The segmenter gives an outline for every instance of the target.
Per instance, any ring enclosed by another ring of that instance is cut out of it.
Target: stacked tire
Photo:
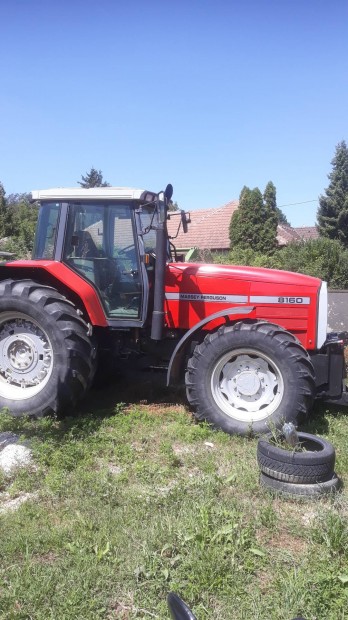
[[[257,450],[257,459],[260,472],[260,485],[268,490],[291,496],[318,496],[336,492],[340,482],[334,470],[335,466],[335,450],[332,444],[324,439],[308,433],[298,432],[299,447],[284,449],[284,438],[280,436],[276,443],[271,435],[259,439]]]

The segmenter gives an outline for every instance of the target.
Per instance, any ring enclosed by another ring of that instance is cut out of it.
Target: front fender
[[[191,343],[194,339],[195,334],[201,330],[206,325],[214,320],[224,318],[227,324],[230,322],[230,316],[234,321],[241,319],[250,314],[255,310],[254,306],[245,306],[239,307],[227,308],[206,317],[191,328],[180,340],[176,346],[171,357],[167,373],[167,387],[173,382],[179,381],[180,371],[182,367],[182,362]]]

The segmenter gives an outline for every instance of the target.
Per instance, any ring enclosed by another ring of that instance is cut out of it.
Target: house
[[[303,241],[313,240],[314,239],[318,239],[319,237],[319,233],[316,226],[309,227],[303,226],[301,227],[297,227],[293,228]]]
[[[178,251],[185,253],[192,248],[197,248],[202,256],[208,259],[210,253],[224,253],[230,251],[229,227],[232,215],[238,209],[239,201],[234,200],[219,208],[198,210],[190,212],[191,224],[190,222],[186,235],[181,229],[176,237],[177,230],[179,223],[179,216],[173,212],[169,212],[168,230]],[[293,241],[298,241],[310,239],[319,237],[316,227],[304,227],[294,228],[284,225],[278,225],[277,238],[279,246],[283,246],[288,244]]]

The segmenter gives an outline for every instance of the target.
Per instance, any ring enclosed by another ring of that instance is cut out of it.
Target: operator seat
[[[102,251],[98,249],[89,231],[84,230],[80,230],[75,233],[77,239],[77,243],[75,246],[75,251],[74,253],[76,257],[87,258],[97,258],[103,255]]]

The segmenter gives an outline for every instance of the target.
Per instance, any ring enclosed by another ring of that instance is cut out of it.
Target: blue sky
[[[277,186],[277,204],[304,203],[282,208],[293,225],[314,225],[317,206],[316,200],[326,187],[336,144],[348,136],[348,4],[346,0],[175,0],[100,0],[96,3],[89,0],[0,0],[0,180],[8,193],[59,186],[73,186],[93,166],[103,171],[104,177],[109,183],[160,190],[170,181],[174,186],[174,197],[183,209],[216,207],[238,197],[243,184],[263,190],[269,179]]]

